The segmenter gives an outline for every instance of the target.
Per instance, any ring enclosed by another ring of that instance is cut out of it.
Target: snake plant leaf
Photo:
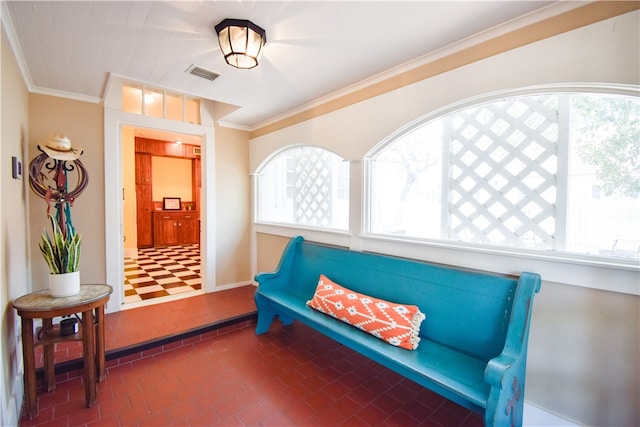
[[[39,245],[40,250],[52,274],[59,274],[60,272],[54,260],[53,250],[49,236],[44,232],[41,237],[41,241]]]
[[[81,242],[81,235],[73,232],[70,230],[66,238],[63,234],[56,220],[53,215],[49,215],[50,220],[53,233],[53,237],[49,236],[48,232],[45,230],[41,236],[39,247],[52,274],[60,274],[78,271],[79,265]]]

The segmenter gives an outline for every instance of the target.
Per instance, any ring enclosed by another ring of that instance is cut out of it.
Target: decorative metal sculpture
[[[29,171],[29,183],[32,190],[47,202],[47,214],[49,214],[52,202],[56,208],[56,217],[65,239],[67,236],[67,230],[75,231],[72,224],[71,209],[76,198],[86,189],[88,182],[88,173],[79,158],[83,151],[80,147],[72,147],[69,139],[63,133],[56,133],[49,136],[45,146],[37,145],[41,153],[30,162]],[[77,176],[76,186],[71,191],[68,187],[68,175],[75,172]]]

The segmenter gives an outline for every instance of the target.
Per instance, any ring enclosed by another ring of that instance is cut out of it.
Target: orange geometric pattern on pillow
[[[414,305],[397,304],[352,291],[330,280],[325,275],[321,275],[313,298],[307,302],[308,306],[358,328],[373,335],[392,345],[411,350],[417,349],[420,340],[419,333],[420,325],[425,318],[424,314]]]

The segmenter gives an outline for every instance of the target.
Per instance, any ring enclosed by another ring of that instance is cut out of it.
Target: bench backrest
[[[500,354],[503,348],[518,278],[464,270],[412,260],[376,254],[359,252],[299,240],[293,249],[294,255],[291,260],[291,282],[294,286],[291,290],[310,300],[313,295],[320,274],[324,274],[337,283],[358,292],[393,302],[417,305],[427,318],[422,323],[420,335],[486,361]]]

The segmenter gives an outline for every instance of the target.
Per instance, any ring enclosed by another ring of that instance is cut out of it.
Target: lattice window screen
[[[329,226],[332,222],[331,190],[332,186],[331,165],[331,153],[327,151],[318,149],[319,150],[302,150],[298,152],[299,157],[296,163],[295,184],[295,204],[294,208],[295,222],[302,225]]]
[[[480,106],[449,116],[450,125],[443,128],[452,130],[449,136],[449,157],[448,200],[449,220],[447,231],[449,239],[485,243],[542,248],[553,248],[556,225],[555,221],[558,126],[559,97],[552,95],[515,99]]]

